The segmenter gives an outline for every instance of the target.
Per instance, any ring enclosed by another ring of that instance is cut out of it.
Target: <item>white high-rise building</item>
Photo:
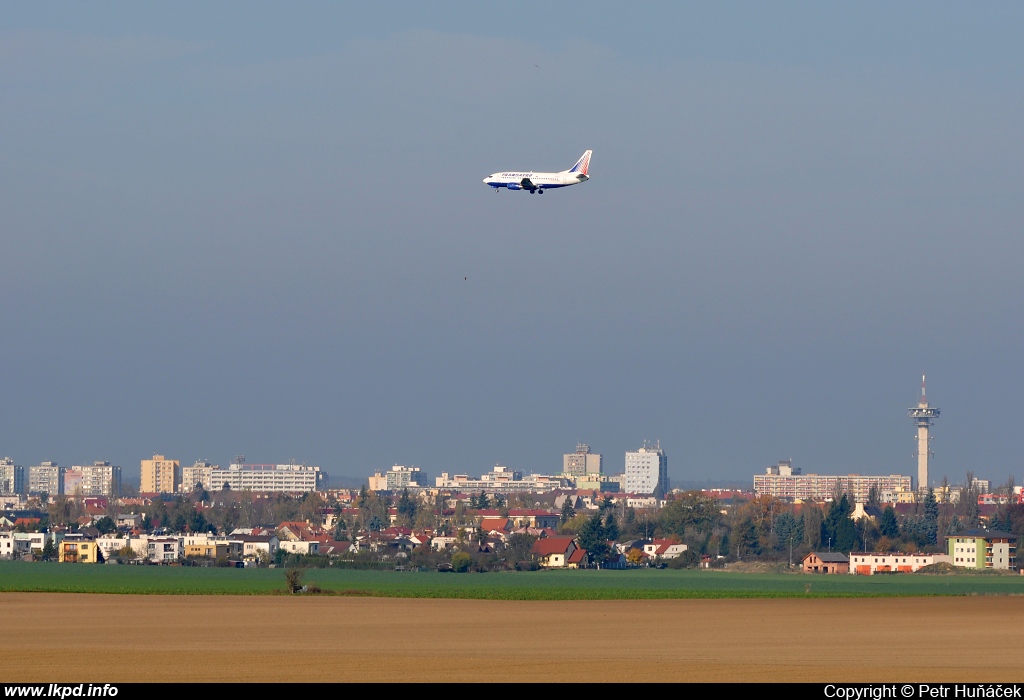
[[[651,494],[661,496],[669,490],[669,482],[667,468],[667,456],[660,447],[660,441],[651,446],[645,441],[644,446],[636,451],[625,453],[625,489],[626,493]]]
[[[65,472],[65,489],[70,494],[86,496],[119,496],[121,489],[121,468],[106,461],[96,461],[91,465],[73,466]],[[75,488],[67,488],[70,483]]]
[[[17,494],[21,494],[25,492],[25,482],[24,467],[15,465],[11,457],[0,458],[0,494],[10,495]]]
[[[236,462],[227,467],[215,467],[210,470],[211,490],[221,490],[226,487],[232,491],[277,492],[300,494],[322,489],[326,478],[326,473],[322,472],[319,466],[296,464],[275,465],[271,464],[252,464]]]

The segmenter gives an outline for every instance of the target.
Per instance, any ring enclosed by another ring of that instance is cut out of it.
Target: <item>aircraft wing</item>
[[[531,190],[536,189],[536,185],[528,178],[523,178],[520,184],[523,189]]]

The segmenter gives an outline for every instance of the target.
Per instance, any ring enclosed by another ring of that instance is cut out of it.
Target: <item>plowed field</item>
[[[0,593],[2,679],[6,682],[135,681],[594,681],[1024,681],[1020,629],[1024,628],[1024,597],[594,601],[509,601],[261,596],[162,596]]]

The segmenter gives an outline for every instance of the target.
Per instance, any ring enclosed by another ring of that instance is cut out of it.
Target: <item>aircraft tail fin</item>
[[[587,150],[580,158],[571,169],[565,172],[578,174],[586,176],[587,175],[592,153],[592,150]]]

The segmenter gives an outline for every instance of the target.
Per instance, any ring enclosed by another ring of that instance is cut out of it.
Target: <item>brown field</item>
[[[1024,597],[594,601],[549,602],[265,596],[159,596],[0,593],[2,678],[5,682],[136,681],[598,681],[1021,681],[1024,677],[1020,631],[1024,625]]]

